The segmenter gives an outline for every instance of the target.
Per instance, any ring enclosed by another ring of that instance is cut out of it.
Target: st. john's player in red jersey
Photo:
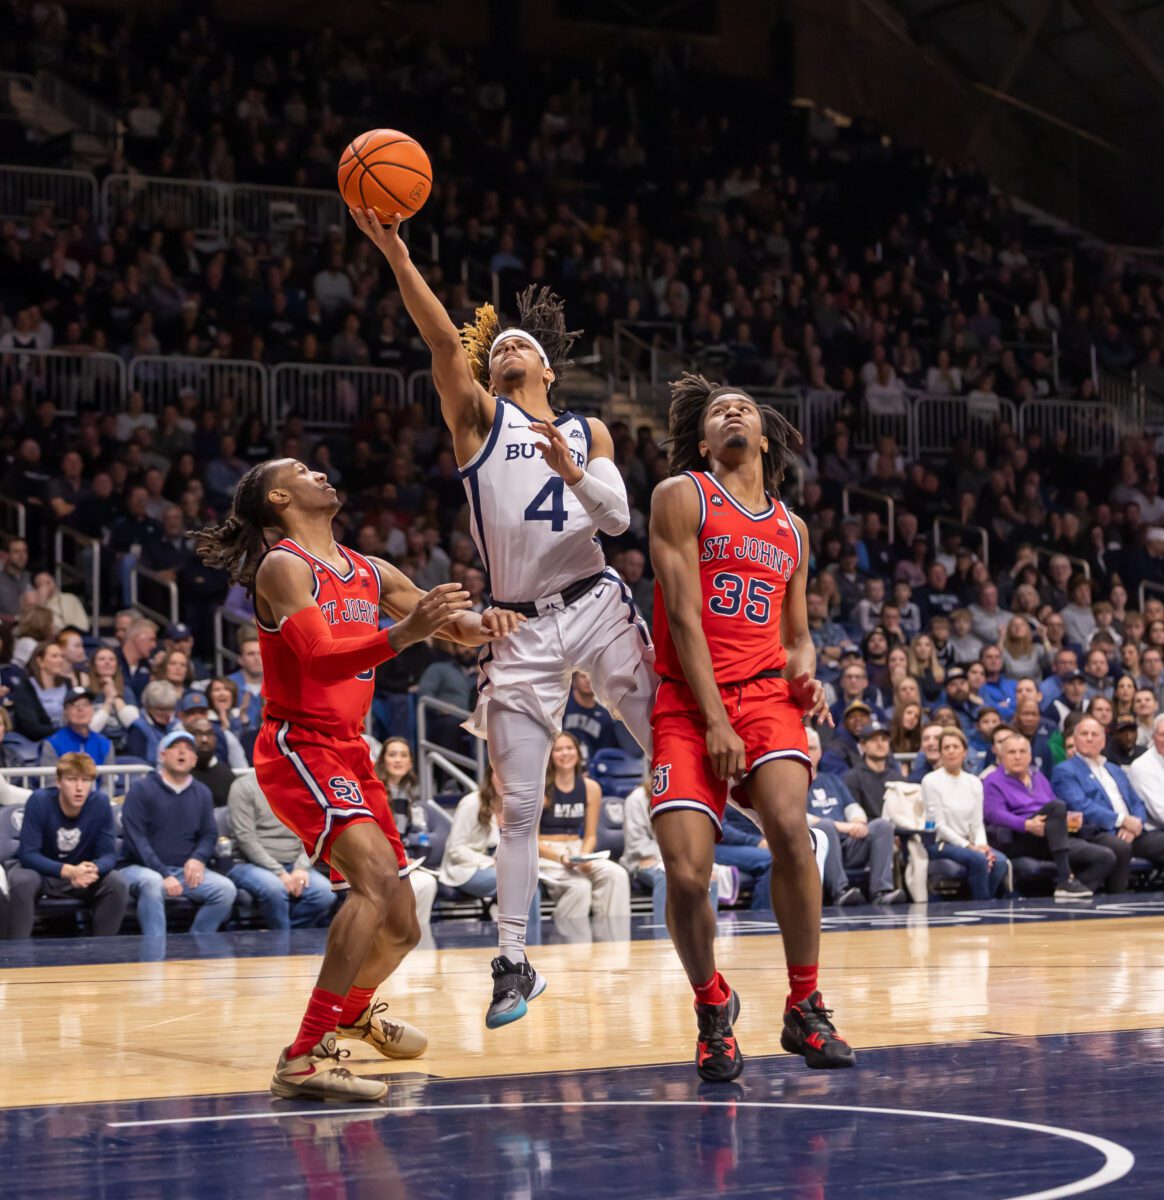
[[[703,1079],[723,1082],[739,1076],[743,1062],[733,1027],[740,999],[714,967],[715,918],[706,898],[729,787],[736,802],[755,811],[773,856],[772,901],[783,938],[790,988],[783,1019],[782,1045],[814,1067],[851,1067],[854,1053],[833,1027],[817,986],[822,886],[805,815],[811,767],[803,722],[805,715],[828,717],[806,612],[808,529],[778,498],[794,430],[774,409],[757,405],[745,392],[686,374],[673,387],[670,413],[671,477],[658,486],[651,500],[650,547],[656,582],[654,638],[661,681],[653,717],[652,817],[666,872],[668,927],[695,993],[698,1030],[696,1066]]]
[[[198,553],[206,564],[223,568],[253,596],[263,664],[264,722],[255,744],[254,761],[261,790],[279,819],[300,837],[311,860],[329,863],[334,883],[351,891],[331,926],[319,976],[298,1034],[281,1056],[271,1086],[276,1096],[375,1101],[387,1094],[385,1083],[355,1076],[342,1066],[336,1036],[363,1040],[389,1058],[416,1057],[428,1046],[425,1035],[405,1022],[385,1017],[386,1003],[374,1001],[374,993],[420,938],[412,888],[398,873],[407,863],[384,786],[375,773],[362,733],[372,697],[374,668],[411,644],[436,633],[468,645],[479,645],[515,630],[522,619],[509,612],[470,613],[469,594],[450,582],[425,594],[392,565],[337,545],[331,527],[340,502],[325,476],[290,458],[258,464],[244,475],[236,488],[231,514],[223,524],[196,534]],[[381,611],[398,619],[388,631],[379,629]],[[278,530],[282,538],[268,547],[265,529]]]

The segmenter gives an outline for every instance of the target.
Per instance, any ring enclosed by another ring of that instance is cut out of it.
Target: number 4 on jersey
[[[564,481],[560,476],[548,480],[524,511],[524,519],[528,521],[550,521],[552,531],[559,532],[564,528],[568,515],[564,501]]]

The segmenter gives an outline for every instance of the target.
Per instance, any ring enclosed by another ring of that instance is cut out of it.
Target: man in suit
[[[1107,881],[1107,890],[1114,893],[1127,890],[1132,855],[1148,859],[1157,868],[1164,867],[1164,830],[1148,831],[1145,806],[1132,787],[1123,769],[1104,758],[1105,732],[1097,720],[1086,716],[1076,725],[1074,733],[1075,755],[1055,767],[1052,776],[1053,792],[1069,809],[1083,813],[1085,831],[1090,827],[1099,831],[1092,840],[1113,850],[1117,857],[1116,865]]]

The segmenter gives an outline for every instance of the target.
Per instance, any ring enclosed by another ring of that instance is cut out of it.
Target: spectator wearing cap
[[[1123,768],[1127,769],[1145,752],[1145,748],[1139,745],[1137,739],[1138,725],[1135,717],[1129,714],[1114,719],[1107,739],[1106,754],[1107,759]]]
[[[94,936],[112,936],[118,932],[127,907],[129,892],[128,881],[116,868],[114,816],[108,795],[95,789],[96,763],[85,753],[65,753],[56,763],[56,786],[36,789],[25,804],[18,855],[20,866],[10,868],[9,936],[19,938],[31,936],[37,900],[43,896],[81,900],[91,911]]]
[[[893,887],[894,829],[890,822],[882,818],[869,819],[861,805],[856,801],[841,778],[834,774],[819,773],[822,757],[821,740],[816,730],[809,728],[807,732],[809,752],[815,774],[809,787],[807,803],[809,825],[818,829],[829,842],[829,853],[825,861],[823,882],[829,903],[841,906],[862,902],[865,898],[859,889],[850,885],[847,870],[869,867],[869,897],[873,903],[895,903],[904,899],[904,894]]]
[[[1061,730],[1070,716],[1084,712],[1084,704],[1087,693],[1086,679],[1082,671],[1074,670],[1060,680],[1060,694],[1050,707],[1048,715],[1056,724]]]
[[[967,753],[967,739],[960,729],[948,728],[941,734],[938,769],[926,775],[921,784],[927,819],[934,823],[935,842],[930,851],[931,857],[948,859],[965,866],[971,898],[975,900],[989,900],[998,895],[1006,885],[1010,860],[988,845],[984,822],[982,781],[963,769]]]
[[[161,738],[158,749],[158,769],[131,785],[123,807],[123,870],[137,904],[137,917],[144,935],[154,936],[166,933],[165,902],[183,895],[197,906],[192,932],[215,932],[228,917],[236,896],[236,886],[229,878],[207,869],[218,838],[210,790],[192,777],[196,756],[193,734],[178,728]]]
[[[228,676],[238,689],[238,706],[243,723],[255,728],[261,724],[263,707],[262,690],[263,670],[260,646],[257,635],[241,636],[238,645],[239,668]]]
[[[845,708],[839,726],[828,744],[821,766],[826,773],[840,775],[860,765],[862,760],[859,743],[860,731],[873,720],[872,710],[862,699],[851,701]]]
[[[968,736],[975,726],[980,705],[972,699],[970,680],[965,669],[959,666],[953,666],[946,672],[944,705],[952,710],[964,734]]]
[[[888,727],[879,721],[871,721],[860,730],[859,739],[862,756],[861,764],[850,769],[843,777],[843,781],[869,819],[880,818],[884,802],[885,785],[891,780],[902,779],[901,774],[891,757]]]
[[[1090,843],[1078,835],[1082,827],[1082,813],[1068,811],[1067,803],[1055,797],[1047,777],[1033,767],[1029,739],[1014,731],[1001,748],[1000,768],[992,772],[983,782],[984,819],[996,843],[1001,839],[1000,830],[1008,831],[1006,845],[1011,857],[1023,856],[1052,861],[1056,864],[1056,898],[1086,898],[1101,887],[1115,867],[1116,855],[1108,848]]]
[[[47,739],[42,749],[42,762],[48,765],[68,754],[84,753],[98,765],[111,765],[116,758],[112,742],[101,733],[93,731],[91,727],[94,714],[94,695],[88,689],[77,687],[69,690],[65,696],[63,710],[65,724]]]
[[[253,770],[232,779],[228,800],[235,851],[235,863],[230,872],[231,882],[254,896],[267,927],[273,929],[312,926],[332,908],[336,896],[323,875],[314,870],[300,840],[274,815]]]
[[[162,636],[162,650],[167,654],[173,651],[178,651],[186,655],[195,680],[202,680],[209,675],[206,666],[195,658],[194,653],[195,637],[192,629],[188,624],[180,622],[167,626]]]
[[[193,726],[203,719],[210,723],[215,737],[216,752],[229,768],[243,769],[249,765],[245,752],[237,736],[228,728],[220,723],[216,725],[210,722],[210,707],[207,693],[192,688],[183,694],[177,704],[176,713],[177,719],[183,727],[193,732]]]
[[[1121,767],[1107,760],[1103,753],[1105,737],[1102,726],[1092,717],[1084,716],[1074,727],[1074,755],[1056,765],[1052,775],[1052,790],[1072,810],[1082,812],[1085,825],[1097,830],[1093,840],[1115,851],[1117,862],[1107,882],[1108,892],[1127,891],[1132,856],[1136,855],[1149,860],[1157,868],[1164,867],[1164,830],[1149,830],[1147,810]]]
[[[127,756],[138,758],[149,764],[156,763],[160,743],[163,737],[173,729],[175,722],[175,713],[180,697],[178,689],[166,681],[156,680],[147,685],[142,694],[142,706],[140,715],[130,726],[126,737],[125,752]]]
[[[1164,829],[1164,715],[1159,715],[1153,722],[1152,742],[1127,771],[1129,781],[1144,805],[1148,816],[1147,827],[1151,830]]]
[[[1003,654],[999,646],[991,644],[984,647],[980,659],[985,678],[979,692],[984,703],[997,709],[1003,720],[1009,720],[1014,713],[1017,699],[1017,685],[1015,680],[1005,677]]]
[[[231,788],[236,778],[235,773],[228,764],[219,757],[216,736],[216,728],[202,711],[193,720],[183,720],[183,727],[194,736],[196,762],[193,773],[195,779],[209,788],[216,808],[224,807],[227,803]]]

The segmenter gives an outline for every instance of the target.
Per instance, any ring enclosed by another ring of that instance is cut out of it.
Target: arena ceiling
[[[936,55],[997,107],[1021,114],[1025,124],[1050,130],[1056,121],[1072,127],[1095,148],[1105,150],[1114,172],[1122,175],[1135,159],[1134,176],[1164,150],[1164,0],[885,0],[905,20],[912,40]],[[989,136],[986,127],[977,136]]]

